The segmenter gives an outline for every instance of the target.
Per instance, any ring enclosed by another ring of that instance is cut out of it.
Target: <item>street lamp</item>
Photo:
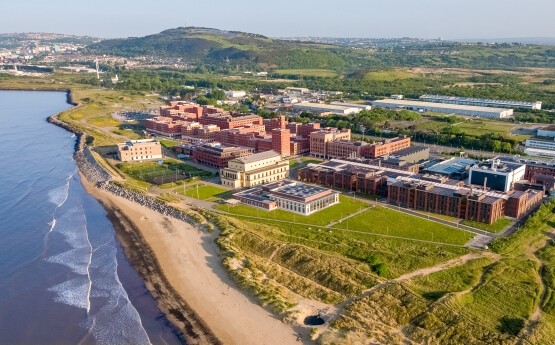
[[[360,125],[360,129],[362,133],[362,141],[365,141],[365,133],[366,127],[364,125]]]

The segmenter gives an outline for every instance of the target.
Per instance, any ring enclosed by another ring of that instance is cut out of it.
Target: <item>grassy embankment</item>
[[[409,340],[418,343],[463,344],[514,344],[520,338],[524,339],[526,344],[552,344],[555,337],[554,291],[555,253],[553,242],[550,238],[553,231],[555,202],[544,206],[511,238],[496,240],[491,246],[497,254],[489,254],[465,263],[461,262],[438,272],[414,278],[408,281],[383,284],[365,296],[350,303],[319,339],[322,344],[342,343],[353,344],[363,339],[368,341],[398,343]]]

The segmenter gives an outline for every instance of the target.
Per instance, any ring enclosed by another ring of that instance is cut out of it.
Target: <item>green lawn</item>
[[[171,148],[178,144],[179,144],[179,142],[174,140],[164,139],[160,139],[162,140],[159,140],[162,146],[166,148]]]
[[[394,69],[396,70],[392,70],[372,71],[367,73],[364,77],[365,80],[378,81],[384,81],[401,80],[406,79],[415,78],[415,75],[411,73],[404,70],[398,69]]]
[[[465,220],[460,223],[462,224],[490,232],[496,233],[501,231],[511,224],[512,222],[510,219],[506,218],[502,218],[491,224],[487,224],[480,222]]]
[[[206,171],[186,164],[170,160],[165,160],[162,165],[157,162],[133,162],[121,163],[117,165],[117,168],[136,179],[145,181],[165,177],[168,183],[176,174],[182,176],[184,172],[187,176],[204,177],[211,177],[212,173]]]
[[[346,196],[340,195],[340,203],[315,213],[308,216],[304,216],[282,210],[267,211],[244,205],[229,206],[227,205],[217,205],[218,209],[238,215],[259,217],[274,220],[281,220],[308,224],[321,225],[326,225],[332,222],[340,219],[367,207],[367,204]]]
[[[100,127],[115,127],[120,125],[121,123],[108,116],[99,116],[101,117],[96,117],[90,118],[86,121],[93,125]]]
[[[368,210],[360,214],[346,220],[341,223],[334,226],[338,228],[361,231],[380,234],[386,234],[408,238],[446,243],[451,244],[464,245],[472,236],[470,233],[441,224],[423,219],[390,209],[381,207],[377,207]]]
[[[219,194],[225,193],[228,190],[226,189],[210,185],[193,184],[195,185],[189,185],[175,189],[175,193],[176,192],[189,197],[202,200],[213,201],[219,199]]]

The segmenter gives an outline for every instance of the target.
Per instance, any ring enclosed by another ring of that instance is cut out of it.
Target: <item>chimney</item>
[[[485,177],[484,180],[484,184],[483,188],[484,192],[486,191],[487,179],[487,177]]]

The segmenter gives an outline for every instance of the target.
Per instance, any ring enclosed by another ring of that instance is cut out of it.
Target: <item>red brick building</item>
[[[341,189],[369,195],[385,195],[387,188],[387,175],[384,170],[381,170],[374,167],[357,164],[341,163],[333,162],[310,166],[302,168],[297,171],[297,178],[301,181],[318,184],[327,187]]]
[[[244,147],[226,146],[214,143],[215,144],[207,144],[197,145],[193,147],[192,152],[193,161],[194,161],[200,164],[219,169],[228,167],[228,162],[233,159],[249,156],[253,154],[253,149]]]
[[[287,127],[287,122],[286,117],[282,115],[272,119],[264,119],[263,122],[267,132],[271,132],[275,129],[286,129]]]
[[[180,120],[175,120],[169,117],[158,116],[150,119],[145,120],[146,131],[150,133],[160,134],[161,135],[171,137],[177,137],[181,136],[182,126],[187,122]]]
[[[204,116],[199,119],[199,122],[204,125],[215,125],[219,127],[223,130],[226,129],[230,129],[252,125],[263,125],[263,120],[261,116],[255,115],[250,115],[240,116],[234,117],[229,114],[209,114],[211,115]]]
[[[396,138],[386,139],[386,140],[363,147],[361,153],[361,157],[366,158],[373,158],[382,157],[393,153],[410,147],[411,143],[411,137],[398,137]]]
[[[301,136],[306,138],[310,138],[310,133],[315,132],[321,129],[320,124],[321,123],[309,123],[305,124],[293,122],[288,124],[287,123],[287,127],[290,131],[292,135],[294,135]]]
[[[160,116],[179,118],[197,121],[203,116],[211,114],[219,113],[223,113],[225,111],[223,109],[217,108],[210,106],[203,106],[193,103],[178,101],[171,101],[168,106],[160,106]]]
[[[279,153],[284,157],[290,156],[290,130],[281,128],[276,128],[272,130],[272,150],[273,150]]]
[[[501,194],[484,192],[454,185],[450,185],[411,179],[399,180],[393,183],[389,184],[387,197],[389,203],[401,207],[425,211],[449,216],[462,219],[482,222],[491,224],[504,216],[504,210],[505,200]]]

